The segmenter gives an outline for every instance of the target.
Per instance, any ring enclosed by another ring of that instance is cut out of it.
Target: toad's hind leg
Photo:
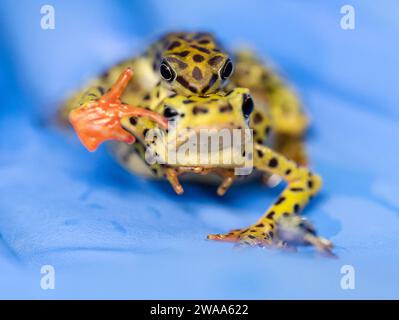
[[[317,237],[313,229],[298,216],[308,202],[320,189],[322,182],[320,176],[314,174],[305,167],[298,167],[297,164],[263,145],[255,144],[254,160],[254,164],[257,169],[270,173],[279,175],[286,180],[287,186],[278,199],[274,203],[256,223],[246,228],[234,230],[226,234],[209,235],[207,239],[240,243],[242,244],[264,246],[287,244],[294,246],[301,244],[309,244],[313,245],[318,249],[325,252],[330,252],[331,243],[325,239]],[[290,218],[300,218],[294,220],[290,220]]]
[[[303,137],[308,126],[308,119],[303,110],[299,98],[292,89],[273,68],[264,63],[250,51],[238,51],[235,58],[236,61],[235,72],[232,78],[233,85],[249,88],[254,97],[256,108],[262,109],[266,109],[271,118],[273,132],[276,137],[276,142],[275,149],[290,159],[302,165],[307,165],[308,161],[303,142]]]

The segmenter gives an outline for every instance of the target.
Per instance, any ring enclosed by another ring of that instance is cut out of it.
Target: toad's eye
[[[170,65],[164,60],[163,60],[160,66],[160,73],[163,79],[169,82],[173,81],[175,79],[176,75],[176,74]]]
[[[231,75],[233,72],[233,64],[231,60],[229,59],[228,59],[220,70],[220,76],[222,80],[224,80],[231,76]]]
[[[248,119],[254,108],[254,104],[253,100],[249,94],[245,94],[243,97],[242,110],[243,114],[246,119]]]

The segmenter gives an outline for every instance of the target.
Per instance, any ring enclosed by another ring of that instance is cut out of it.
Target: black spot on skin
[[[197,89],[189,84],[189,82],[181,76],[178,76],[176,79],[176,81],[180,83],[181,85],[189,90],[194,93],[197,93]]]
[[[294,207],[294,212],[297,213],[298,213],[300,209],[300,205],[299,204],[295,204]]]
[[[194,101],[189,99],[184,100],[182,101],[184,105],[185,104],[189,104],[194,103]]]
[[[273,212],[272,210],[267,216],[268,219],[273,219],[273,218],[275,214],[274,210]]]
[[[168,50],[172,50],[180,46],[182,44],[178,41],[174,41],[168,46]]]
[[[213,74],[208,84],[203,88],[201,92],[204,93],[206,93],[213,85],[217,80],[218,78],[219,77],[215,74]]]
[[[205,59],[202,55],[198,54],[196,54],[193,56],[193,60],[196,62],[201,62]]]
[[[223,106],[220,107],[219,110],[221,113],[225,113],[232,112],[233,110],[233,108],[229,102],[227,105]]]
[[[256,237],[252,235],[248,235],[248,238],[253,239],[257,238]]]
[[[178,112],[174,109],[168,106],[164,109],[163,115],[165,116],[163,117],[170,118],[175,117],[177,114],[178,116]]]
[[[293,187],[293,188],[288,189],[293,192],[302,192],[305,190],[302,188]]]
[[[169,98],[173,98],[177,96],[177,93],[173,92],[175,93],[173,93],[168,96]]]
[[[262,115],[260,113],[256,112],[254,115],[253,119],[253,123],[256,124],[260,123],[263,119]]]
[[[269,225],[271,229],[274,229],[274,226],[271,222]]]
[[[229,90],[231,91],[227,92],[225,96],[227,96],[231,95],[234,91],[235,90]]]
[[[268,164],[269,167],[274,168],[278,166],[278,160],[276,158],[272,158],[272,160],[271,158]]]
[[[194,34],[192,38],[193,40],[197,40],[201,39],[205,37],[212,37],[212,35],[208,32],[199,32],[195,34]]]
[[[268,136],[270,134],[271,128],[270,126],[266,126],[265,131],[266,136]]]
[[[260,158],[261,158],[265,155],[264,154],[261,150],[257,149],[257,153]]]
[[[148,93],[143,97],[144,98],[142,99],[147,101],[151,99],[149,98],[151,98],[149,93]]]
[[[176,63],[180,69],[184,69],[188,67],[187,63],[184,62],[176,58],[172,57],[169,57],[165,59],[169,62]]]
[[[185,57],[191,52],[187,50],[184,51],[175,53],[173,54],[176,55],[180,57]]]
[[[104,96],[105,90],[102,86],[97,86],[97,90],[99,91],[102,96],[103,94]]]
[[[307,184],[309,189],[312,189],[313,187],[313,181],[312,180],[308,180],[308,183]]]
[[[283,213],[284,218],[285,217],[288,217],[290,214],[287,212]]]
[[[217,48],[214,48],[213,51],[216,52],[221,52],[221,50]]]
[[[223,59],[223,57],[219,55],[218,55],[216,56],[215,56],[210,59],[209,58],[208,64],[212,66],[215,66],[220,63]]]
[[[286,198],[284,197],[280,197],[275,203],[275,205],[278,205],[285,201]]]
[[[210,54],[210,51],[206,48],[199,46],[195,45],[191,45],[192,48],[197,49],[197,50],[207,54]]]
[[[200,113],[204,114],[208,113],[209,110],[206,108],[205,107],[195,106],[192,111],[193,114],[196,115]]]
[[[202,74],[201,70],[197,67],[194,67],[193,71],[192,69],[192,74],[193,78],[197,80],[198,81],[202,80],[203,77]]]
[[[276,92],[276,87],[271,85],[268,85],[265,89],[268,94],[272,94],[275,90]]]
[[[267,72],[263,72],[261,76],[261,81],[265,82],[269,80],[270,78],[269,74]]]
[[[290,175],[292,171],[291,169],[287,169],[285,172],[285,175]]]
[[[183,33],[181,33],[177,35],[177,38],[184,40],[188,40],[185,34]]]
[[[102,79],[107,79],[109,76],[109,71],[107,70],[101,74],[100,77]]]
[[[260,138],[255,141],[259,144],[262,144],[263,143],[263,139]]]
[[[209,44],[210,42],[210,40],[208,39],[204,39],[197,42],[200,44]]]
[[[264,224],[262,223],[258,224],[255,226],[259,228],[264,227]]]
[[[269,235],[269,238],[273,238],[274,234],[273,231],[270,231],[268,235]]]
[[[143,136],[145,137],[148,132],[149,128],[148,130],[147,128],[143,130]]]
[[[138,125],[137,124],[137,118],[133,117],[132,116],[129,120],[130,124],[134,126]]]

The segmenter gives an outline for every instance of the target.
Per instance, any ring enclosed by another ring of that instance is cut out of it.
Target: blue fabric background
[[[20,1],[2,0],[0,6],[0,81],[1,97],[0,128],[0,298],[323,298],[355,299],[364,298],[398,298],[399,182],[399,117],[398,58],[399,6],[397,1],[280,1],[185,1],[181,0],[161,1],[49,1],[56,9],[56,30],[43,31],[40,27],[40,7],[44,1]],[[108,66],[143,49],[149,41],[164,31],[179,29],[204,29],[214,31],[229,49],[242,44],[251,46],[264,56],[273,60],[297,87],[312,117],[313,126],[308,143],[313,168],[325,178],[324,191],[304,212],[316,225],[320,233],[334,241],[339,259],[331,260],[315,256],[311,250],[303,250],[298,254],[289,254],[272,250],[232,250],[230,245],[204,241],[205,235],[247,225],[257,219],[279,193],[257,184],[233,187],[224,198],[218,198],[210,188],[187,184],[184,197],[176,196],[167,183],[150,181],[129,175],[114,162],[104,147],[92,154],[83,149],[74,135],[56,128],[48,123],[58,102],[72,90]],[[340,6],[351,3],[356,9],[356,30],[347,31],[340,29]],[[56,268],[56,290],[43,291],[40,287],[40,267],[50,263]],[[348,263],[356,269],[356,290],[342,290],[340,268]]]

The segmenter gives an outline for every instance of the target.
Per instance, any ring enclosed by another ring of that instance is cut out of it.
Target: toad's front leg
[[[120,98],[132,77],[132,70],[128,67],[122,73],[116,82],[107,92],[101,87],[90,88],[82,97],[78,107],[72,109],[69,113],[69,119],[82,143],[88,150],[93,151],[103,142],[107,140],[113,140],[131,143],[135,142],[135,137],[128,132],[122,127],[120,122],[123,117],[146,117],[156,123],[162,128],[167,128],[167,122],[165,118],[155,112],[139,107],[129,105],[122,102]]]
[[[300,212],[314,195],[318,192],[322,183],[320,176],[313,174],[305,167],[300,167],[294,162],[289,160],[267,147],[259,144],[255,144],[254,149],[254,164],[257,169],[270,173],[279,175],[286,180],[287,186],[278,199],[274,203],[256,223],[246,228],[234,230],[226,234],[221,234],[209,235],[208,239],[221,241],[234,242],[242,244],[257,246],[295,246],[301,244],[309,244],[314,246],[320,251],[329,253],[332,246],[331,242],[323,238],[317,236],[310,224],[298,216]]]

